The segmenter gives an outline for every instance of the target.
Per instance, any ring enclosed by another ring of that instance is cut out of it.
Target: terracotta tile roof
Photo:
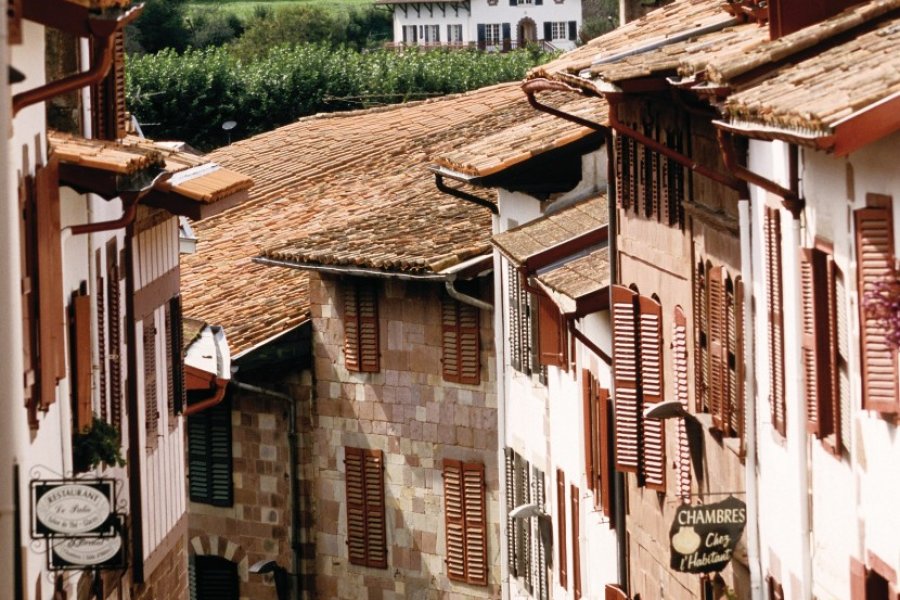
[[[601,290],[609,285],[610,274],[609,255],[608,247],[602,247],[594,250],[586,255],[558,265],[538,275],[537,279],[542,286],[565,296],[575,301]]]
[[[484,177],[504,170],[545,152],[556,149],[584,138],[596,131],[547,114],[537,112],[538,116],[494,135],[484,137],[474,143],[434,159],[436,164],[462,174],[478,177]],[[541,101],[557,106],[564,112],[582,117],[600,124],[606,124],[608,120],[608,106],[604,101],[593,98],[582,98],[572,101],[570,94],[557,94],[558,98],[571,100],[565,103],[548,100],[551,94],[541,95]]]
[[[732,118],[781,128],[827,133],[843,119],[854,113],[900,93],[900,16],[878,20],[873,29],[869,29],[847,41],[800,62],[777,69],[764,81],[729,97],[725,110]]]
[[[508,83],[464,94],[384,108],[314,116],[223,148],[208,155],[220,164],[253,174],[255,184],[246,203],[195,225],[198,251],[182,260],[182,287],[186,314],[225,326],[235,355],[306,320],[309,306],[307,276],[302,270],[274,268],[251,262],[260,253],[298,263],[339,264],[421,273],[441,269],[489,248],[490,212],[438,192],[426,165],[434,157],[530,118],[534,113],[517,83]]]
[[[85,7],[93,10],[113,8],[123,8],[128,6],[131,4],[131,0],[66,0],[70,3]]]
[[[712,25],[730,20],[730,16],[722,7],[720,0],[677,0],[588,42],[584,45],[563,55],[557,59],[532,71],[529,77],[544,77],[557,74],[571,74],[576,75],[598,61],[610,58],[625,50],[650,45],[693,30],[701,30]]]
[[[168,180],[157,184],[157,188],[163,191],[171,191],[201,203],[209,204],[240,191],[250,188],[253,183],[252,179],[235,171],[222,168],[205,157],[173,149],[164,145],[131,136],[117,142],[82,138],[60,132],[48,131],[48,140],[51,150],[64,163],[121,174],[130,175],[147,168],[159,167],[173,174]]]
[[[493,236],[493,243],[507,256],[518,265],[524,264],[528,259],[538,255],[557,245],[597,229],[608,224],[608,201],[605,194],[578,203],[554,213]]]

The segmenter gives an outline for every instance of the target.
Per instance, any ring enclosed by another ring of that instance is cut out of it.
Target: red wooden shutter
[[[580,494],[577,486],[571,484],[572,540],[572,557],[573,561],[572,572],[574,597],[579,600],[582,596],[581,579],[580,556]]]
[[[605,600],[629,600],[627,595],[618,585],[612,584],[607,584],[605,587]]]
[[[477,308],[446,297],[442,300],[442,319],[443,377],[445,381],[478,385],[480,380],[479,312]]]
[[[707,273],[702,260],[696,267],[694,283],[694,313],[697,317],[695,321],[695,374],[696,404],[695,411],[700,412],[706,412],[710,411],[709,400],[709,363],[708,340],[709,318],[708,293],[708,282]]]
[[[118,255],[115,240],[111,240],[107,246],[107,287],[108,293],[109,359],[110,367],[109,371],[110,385],[110,414],[111,424],[117,429],[121,429],[122,421],[122,401],[123,397],[122,368],[123,350],[121,340],[121,305]]]
[[[52,158],[46,166],[38,169],[35,176],[35,210],[37,273],[38,321],[38,350],[40,358],[39,378],[40,382],[40,407],[45,411],[55,400],[56,383],[66,375],[65,362],[65,312],[62,285],[63,280],[58,163],[57,159]]]
[[[89,295],[75,293],[72,298],[71,315],[71,367],[73,379],[72,388],[74,397],[75,419],[76,430],[80,432],[91,426],[93,419],[93,413],[91,387],[92,366],[91,353],[91,316],[90,312],[91,300]]]
[[[97,320],[96,330],[97,334],[98,360],[98,385],[100,412],[100,417],[104,422],[109,422],[107,405],[108,399],[107,370],[106,310],[105,283],[103,276],[104,267],[102,259],[101,250],[97,249],[95,253],[96,276],[95,281],[95,301]]]
[[[741,277],[736,277],[732,284],[727,289],[728,333],[728,388],[729,394],[727,411],[730,421],[730,432],[739,438],[741,456],[743,456],[745,439],[744,432],[744,376],[743,341],[744,337],[743,328],[743,287]]]
[[[865,307],[866,294],[873,292],[877,284],[888,280],[893,276],[894,246],[892,210],[888,206],[855,210],[856,249],[861,338],[861,363],[863,395],[863,405],[865,409],[894,413],[898,411],[898,379],[897,350],[887,342],[885,329],[879,320],[869,314]]]
[[[36,248],[37,242],[35,216],[34,181],[30,176],[21,176],[19,182],[18,192],[20,223],[20,257],[23,348],[23,381],[25,405],[28,410],[29,426],[34,429],[38,424],[36,414],[39,402],[40,386],[39,377],[40,365],[38,351],[39,314],[37,308],[37,270]]]
[[[582,369],[582,404],[585,471],[589,488],[595,493],[595,499],[599,498],[599,490],[595,486],[595,470],[594,455],[597,442],[595,437],[596,423],[596,415],[594,411],[594,381],[589,369]]]
[[[444,486],[445,494],[445,528],[447,577],[452,580],[465,582],[467,578],[466,560],[464,500],[462,465],[460,461],[445,459],[443,465]]]
[[[566,352],[566,343],[565,332],[561,322],[562,318],[555,304],[547,296],[536,296],[538,307],[539,320],[538,325],[539,364],[546,366],[567,367]]]
[[[805,381],[805,396],[808,414],[808,429],[818,437],[825,437],[834,430],[833,411],[835,389],[833,383],[834,376],[837,369],[836,360],[832,360],[836,340],[833,336],[833,325],[834,311],[832,306],[833,294],[829,293],[829,280],[833,281],[833,276],[829,276],[829,260],[825,253],[817,249],[801,248],[800,253],[802,326],[802,358]]]
[[[640,317],[640,363],[641,385],[644,409],[663,400],[663,391],[662,318],[662,309],[660,304],[651,298],[640,296],[639,301]],[[643,443],[643,471],[646,485],[650,488],[665,491],[665,474],[666,462],[664,421],[656,419],[644,420],[639,412],[642,421]]]
[[[378,568],[387,568],[386,532],[384,507],[383,453],[379,450],[375,450],[345,447],[345,475],[348,528],[347,538],[349,561],[353,564]]]
[[[866,568],[864,564],[852,557],[850,559],[850,600],[867,600],[866,589]]]
[[[479,463],[463,463],[463,486],[464,494],[467,583],[475,585],[487,585],[487,531],[484,465]]]
[[[623,135],[617,134],[615,137],[615,171],[618,208],[627,209],[629,205],[629,196],[627,186],[627,174],[628,164],[626,148]]]
[[[777,208],[766,207],[765,230],[767,302],[768,322],[768,340],[770,391],[770,406],[773,426],[783,437],[786,433],[786,419],[785,392],[783,315],[780,212]]]
[[[637,294],[624,286],[613,285],[611,290],[613,307],[613,365],[615,381],[615,418],[616,468],[621,471],[636,473],[639,465],[641,416],[639,403],[637,346],[638,342],[638,335],[636,323],[637,313]]]
[[[345,335],[345,365],[348,370],[364,372],[378,372],[380,368],[380,357],[377,304],[377,293],[374,284],[359,282],[348,285],[345,290],[344,299],[345,317],[344,321]]]
[[[721,431],[726,431],[728,422],[726,412],[728,394],[727,363],[727,321],[725,291],[723,276],[723,268],[719,266],[709,270],[708,275],[709,304],[709,320],[708,331],[710,366],[709,371],[709,410],[712,416],[713,427]]]
[[[7,41],[10,45],[22,43],[22,24],[23,0],[8,0],[7,5]]]
[[[143,364],[144,386],[146,446],[148,451],[155,449],[158,444],[158,427],[159,415],[156,368],[156,331],[154,314],[152,312],[143,322]]]
[[[603,511],[607,516],[612,518],[614,503],[613,497],[614,455],[614,426],[613,409],[608,390],[603,388],[598,388],[596,398],[596,409],[598,416],[597,438],[599,442],[599,482],[595,487],[600,496],[600,505]],[[609,523],[610,529],[615,527],[614,520],[610,518]]]
[[[558,537],[557,544],[558,548],[559,570],[559,581],[560,585],[563,589],[567,589],[568,585],[568,564],[566,534],[567,523],[566,514],[565,477],[563,470],[558,468],[556,473],[557,485],[557,527]]]
[[[679,401],[685,410],[689,409],[687,336],[686,338],[687,325],[686,317],[681,307],[675,307],[673,322],[673,340],[672,344],[674,373],[673,382],[673,399]],[[684,419],[678,419],[678,489],[680,498],[684,502],[689,502],[691,491],[691,464],[690,449]]]
[[[92,100],[93,132],[93,138],[113,140],[122,138],[127,134],[128,124],[128,117],[125,104],[125,63],[124,34],[120,32],[113,36],[112,64],[108,74],[101,82],[91,87]]]

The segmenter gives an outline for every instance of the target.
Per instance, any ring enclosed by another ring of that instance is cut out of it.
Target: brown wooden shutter
[[[624,286],[613,285],[611,291],[613,307],[613,364],[615,383],[615,418],[616,468],[621,471],[637,473],[640,453],[640,430],[641,416],[639,402],[638,356],[637,307],[637,294]]]
[[[442,321],[443,377],[445,381],[478,385],[480,380],[479,312],[477,308],[459,302],[446,296],[442,301]]]
[[[128,128],[128,116],[126,108],[124,33],[120,32],[113,36],[112,64],[108,74],[101,82],[91,87],[92,100],[93,138],[115,140],[126,136]]]
[[[521,293],[518,281],[518,273],[515,268],[511,263],[507,262],[507,278],[508,326],[508,330],[510,350],[510,362],[512,367],[516,370],[522,372],[523,370],[521,335],[521,307],[519,297]]]
[[[898,379],[897,350],[887,342],[885,329],[879,320],[869,314],[865,307],[865,296],[874,291],[877,284],[889,280],[893,276],[894,254],[893,220],[891,206],[860,209],[854,213],[856,232],[856,251],[860,316],[861,369],[863,394],[863,409],[894,413],[898,412]]]
[[[680,306],[675,308],[673,322],[673,339],[672,343],[674,375],[673,380],[673,399],[680,402],[686,412],[689,408],[688,371],[687,333],[687,321],[683,310]],[[682,502],[689,502],[691,493],[691,483],[692,479],[690,449],[684,419],[678,419],[678,491]]]
[[[7,41],[10,45],[22,43],[22,26],[23,0],[8,0],[7,5]]]
[[[184,383],[184,353],[183,330],[183,316],[181,299],[180,295],[170,299],[168,306],[169,310],[171,338],[170,343],[172,358],[173,388],[173,401],[172,405],[174,414],[181,414],[186,404],[186,389]]]
[[[574,597],[579,600],[582,596],[580,555],[580,495],[578,487],[573,484],[571,488],[572,550],[572,556],[573,562],[572,569],[573,589]]]
[[[744,341],[743,318],[743,285],[741,277],[736,277],[728,291],[727,297],[728,323],[728,349],[729,405],[727,410],[730,420],[730,432],[740,439],[740,453],[743,458],[745,441],[744,392],[744,373],[745,369],[743,355]]]
[[[783,309],[780,213],[779,209],[766,206],[765,229],[767,301],[768,323],[768,340],[771,414],[773,426],[783,437],[786,433],[786,413],[784,359]]]
[[[148,451],[155,449],[158,444],[158,430],[159,413],[156,368],[156,331],[154,314],[152,312],[143,322],[143,364],[145,415],[146,447]]]
[[[617,197],[617,201],[618,207],[627,210],[629,203],[629,195],[627,187],[627,174],[628,164],[626,148],[623,135],[617,134],[615,137],[615,170]]]
[[[592,375],[588,369],[582,369],[582,404],[585,471],[588,483],[588,488],[594,492],[595,499],[599,499],[599,491],[595,486],[596,481],[594,457],[597,440],[595,436],[596,426],[596,417],[594,405],[594,381]]]
[[[106,312],[105,283],[103,275],[104,267],[102,259],[101,250],[97,249],[95,253],[96,276],[95,281],[95,299],[97,326],[96,324],[98,356],[98,390],[100,410],[100,417],[104,422],[109,422],[108,413],[108,403],[107,367]]]
[[[347,538],[349,561],[353,564],[378,568],[387,568],[387,556],[384,499],[383,457],[381,450],[376,450],[345,447],[345,475],[348,528]]]
[[[484,465],[480,463],[463,463],[463,484],[464,498],[467,583],[475,585],[487,585],[487,571],[488,567],[487,546],[487,525]]]
[[[562,469],[558,468],[556,473],[557,493],[557,527],[558,537],[557,544],[558,548],[559,570],[559,584],[564,589],[568,589],[568,564],[566,535],[567,523],[566,514],[565,475]]]
[[[516,549],[516,529],[514,519],[509,516],[511,511],[516,508],[516,489],[515,482],[516,478],[515,463],[515,454],[513,450],[508,447],[504,449],[505,465],[505,483],[506,527],[507,563],[511,576],[517,576]]]
[[[850,559],[850,600],[867,600],[866,589],[866,568],[864,564],[852,557]]]
[[[627,595],[618,585],[612,584],[607,584],[605,587],[605,600],[629,600]]]
[[[710,411],[709,400],[709,361],[708,342],[709,317],[708,294],[708,280],[705,266],[702,261],[697,264],[694,281],[694,315],[696,315],[695,324],[695,368],[696,412],[706,412]]]
[[[35,217],[34,186],[33,178],[29,176],[21,176],[19,182],[18,192],[20,223],[20,251],[21,293],[23,336],[23,384],[25,405],[28,410],[29,427],[36,428],[38,423],[36,414],[39,403],[40,386],[39,377],[40,365],[38,351],[39,314],[37,308],[37,268],[36,249],[37,241]]]
[[[121,302],[119,272],[119,265],[115,240],[111,240],[107,246],[107,287],[108,295],[109,359],[110,367],[109,371],[110,385],[110,415],[111,423],[116,429],[121,430],[122,422],[123,386],[122,379],[123,349],[121,338]]]
[[[377,292],[374,285],[368,282],[357,282],[352,284],[348,284],[345,290],[344,300],[345,316],[344,322],[345,334],[345,365],[348,370],[364,372],[378,372],[380,368],[380,356],[377,301]]]
[[[445,494],[445,527],[447,575],[449,579],[463,582],[467,580],[466,558],[464,500],[462,465],[460,461],[445,459],[443,465],[444,488]]]
[[[555,304],[547,296],[536,296],[538,307],[539,320],[538,324],[539,354],[540,364],[546,366],[554,366],[567,369],[566,348],[566,338],[561,316]]]
[[[608,517],[612,517],[614,505],[614,488],[613,484],[614,470],[614,427],[613,408],[608,389],[598,388],[596,398],[597,413],[599,417],[598,422],[598,438],[600,442],[599,453],[599,481],[597,486],[600,497],[600,505],[603,511]],[[614,519],[610,518],[609,523],[610,529],[615,527]]]
[[[643,444],[643,474],[647,487],[665,492],[666,459],[665,446],[665,430],[664,421],[657,419],[642,419],[642,410],[663,400],[662,312],[661,305],[652,298],[641,296],[639,300],[640,320],[640,367],[643,404],[639,410],[638,415],[641,419]]]
[[[75,421],[76,430],[80,432],[91,426],[93,419],[91,384],[92,368],[91,345],[91,298],[88,294],[75,293],[72,297],[72,302],[70,311],[71,323],[71,367],[73,399],[73,406],[75,410]]]
[[[830,302],[834,295],[829,293],[829,280],[834,280],[829,275],[829,262],[827,254],[817,249],[800,248],[801,295],[802,361],[805,383],[805,394],[808,416],[808,430],[820,438],[830,434],[834,428],[833,416],[834,394],[833,379],[837,366],[832,356],[836,339],[832,336],[834,312]]]
[[[44,411],[54,402],[57,382],[66,376],[65,361],[65,312],[62,285],[63,280],[58,163],[57,158],[51,158],[47,165],[37,170],[35,177],[35,207],[38,315],[38,350],[40,358],[40,406]]]
[[[709,410],[712,416],[713,427],[721,431],[727,431],[727,420],[726,410],[728,394],[727,363],[727,319],[723,268],[719,266],[708,270],[709,312],[708,338],[709,342]]]

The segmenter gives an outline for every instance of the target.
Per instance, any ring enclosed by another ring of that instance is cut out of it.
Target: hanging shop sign
[[[671,553],[671,568],[677,571],[693,573],[707,573],[720,571],[731,561],[734,551],[746,525],[746,504],[732,496],[721,502],[697,506],[685,505],[678,508],[670,531]]]
[[[115,481],[110,479],[94,479],[90,480],[35,480],[31,482],[32,538],[71,537],[107,537],[113,535],[115,522]]]
[[[56,538],[49,541],[48,564],[49,570],[78,570],[88,568],[105,570],[112,569],[125,569],[127,546],[124,542],[124,517],[116,514],[116,524],[108,536],[88,538],[82,537]]]

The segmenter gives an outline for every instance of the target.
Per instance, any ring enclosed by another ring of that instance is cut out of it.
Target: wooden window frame
[[[444,381],[472,385],[479,385],[481,380],[480,375],[481,368],[480,353],[480,312],[478,308],[461,302],[445,295],[442,299],[442,376]]]
[[[344,290],[344,350],[345,366],[349,371],[369,373],[376,373],[380,371],[380,341],[378,299],[378,288],[374,281],[363,280],[348,281]]]
[[[387,531],[385,513],[384,458],[382,450],[351,447],[345,447],[345,502],[347,514],[347,535],[348,557],[350,564],[374,568],[387,569]]]
[[[448,579],[478,586],[488,586],[487,524],[485,476],[485,468],[483,463],[467,462],[449,459],[443,459],[443,474],[445,498],[445,530],[447,554],[446,558]]]
[[[226,397],[219,403],[187,417],[188,463],[188,492],[191,501],[221,507],[232,507],[234,499],[231,410],[231,401]]]

